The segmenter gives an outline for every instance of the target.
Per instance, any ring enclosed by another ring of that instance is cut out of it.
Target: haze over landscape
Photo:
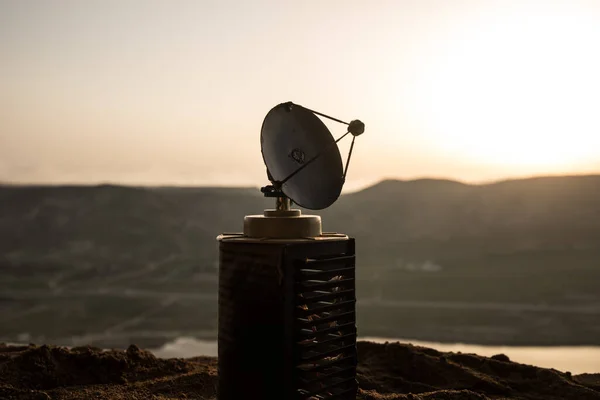
[[[321,212],[325,231],[350,232],[357,240],[357,281],[360,335],[365,336],[402,337],[422,340],[503,345],[600,345],[600,294],[597,289],[600,253],[600,175],[508,181],[489,185],[470,185],[444,180],[384,181],[365,190],[342,196],[335,205]],[[244,215],[256,213],[273,205],[256,189],[214,188],[137,188],[104,185],[97,187],[1,187],[0,192],[0,285],[3,301],[0,341],[32,340],[37,343],[90,344],[121,347],[133,342],[146,346],[158,346],[182,336],[215,339],[217,324],[217,233],[241,231]]]

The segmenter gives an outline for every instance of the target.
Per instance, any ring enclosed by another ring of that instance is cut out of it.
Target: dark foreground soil
[[[105,351],[89,347],[70,349],[47,346],[8,346],[0,344],[0,399],[37,400],[62,399],[216,399],[217,365],[215,358],[202,357],[187,359],[160,359],[132,345],[125,351]],[[455,400],[514,399],[575,399],[579,400],[600,399],[600,374],[571,376],[571,374],[514,363],[501,354],[490,358],[469,354],[443,353],[427,348],[401,344],[376,344],[368,342],[358,342],[359,361],[358,378],[360,389],[358,399],[368,400],[433,399]]]

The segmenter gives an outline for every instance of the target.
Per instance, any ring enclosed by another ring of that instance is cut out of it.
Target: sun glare
[[[600,42],[600,25],[581,10],[563,8],[552,14],[536,14],[535,10],[515,12],[478,19],[478,23],[465,24],[444,42],[443,57],[438,57],[423,71],[418,104],[419,112],[429,131],[443,151],[478,162],[511,166],[561,168],[589,161],[600,148],[600,52],[597,47]]]

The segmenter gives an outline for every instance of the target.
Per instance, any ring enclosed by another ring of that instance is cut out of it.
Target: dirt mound
[[[359,358],[358,375],[359,386],[365,391],[365,399],[411,399],[406,396],[398,396],[398,394],[420,394],[413,399],[471,399],[502,398],[536,400],[589,399],[600,399],[600,392],[593,378],[582,379],[551,369],[544,369],[512,362],[505,356],[483,357],[472,354],[450,353],[443,353],[427,348],[396,343],[378,344],[367,342],[359,342],[358,349]],[[599,377],[600,375],[586,375],[592,377]],[[380,396],[388,393],[391,397]]]
[[[209,357],[199,357],[187,359],[158,359],[148,352],[131,345],[126,351],[105,351],[90,347],[69,349],[49,346],[25,346],[15,347],[0,345],[0,399],[29,400],[104,398],[113,399],[172,399],[191,398],[203,400],[214,400],[217,381],[217,360]],[[443,353],[427,348],[401,344],[378,344],[359,341],[358,348],[359,355],[358,378],[360,390],[358,399],[367,400],[470,400],[503,399],[544,400],[563,399],[600,400],[600,374],[586,374],[574,377],[566,373],[513,363],[505,355],[489,358],[469,354]]]
[[[91,347],[82,347],[70,349],[59,347],[44,346],[12,347],[0,345],[0,398],[29,399],[40,399],[57,398],[61,399],[82,398],[88,395],[103,398],[120,398],[120,392],[126,398],[135,398],[139,393],[144,399],[144,395],[152,392],[169,394],[174,391],[169,384],[161,388],[162,380],[175,381],[191,373],[196,373],[196,378],[202,378],[202,372],[210,369],[208,362],[200,364],[189,361],[174,359],[167,360],[159,359],[150,353],[132,345],[125,351],[105,351]]]
[[[186,373],[190,371],[189,365],[181,360],[164,360],[158,359],[149,352],[141,350],[135,346],[130,346],[125,352],[119,351],[106,352],[92,347],[80,347],[69,350],[65,348],[45,346],[32,346],[25,348],[17,348],[12,352],[5,351],[0,353],[0,381],[15,387],[41,390],[45,390],[63,387],[102,384],[123,384],[128,382],[146,380],[161,376]]]

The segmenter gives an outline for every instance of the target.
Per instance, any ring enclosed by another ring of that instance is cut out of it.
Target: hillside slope
[[[600,276],[600,176],[534,178],[474,186],[445,180],[384,181],[362,191],[342,196],[336,204],[321,213],[325,230],[346,232],[357,238],[359,318],[364,334],[432,340],[507,344],[600,344],[600,296],[596,283]],[[217,233],[241,230],[244,215],[259,213],[273,203],[254,188],[140,188],[104,185],[93,187],[0,187],[0,320],[0,340],[34,337],[57,343],[125,343],[142,336],[144,345],[154,345],[151,332],[163,331],[157,341],[183,334],[214,337],[216,324]],[[193,310],[198,319],[186,317]],[[165,320],[171,329],[164,333]]]

